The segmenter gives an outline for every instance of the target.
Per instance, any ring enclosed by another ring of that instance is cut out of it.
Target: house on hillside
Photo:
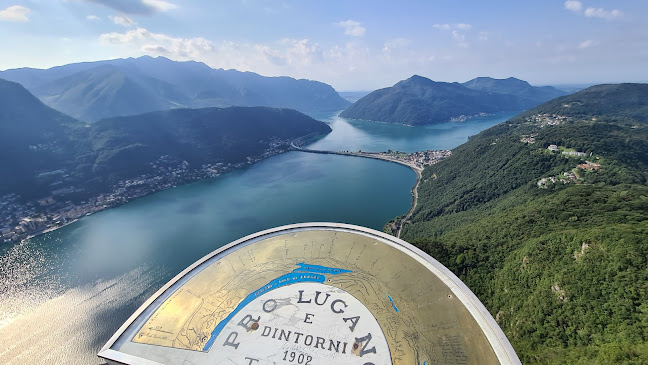
[[[576,151],[563,151],[562,154],[571,156],[584,157],[586,154],[584,152]]]
[[[586,170],[599,170],[601,165],[598,163],[594,163],[589,161],[585,161],[585,163],[583,164],[578,165],[579,168]]]

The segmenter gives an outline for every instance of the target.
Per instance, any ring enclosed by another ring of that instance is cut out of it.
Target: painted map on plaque
[[[459,279],[433,259],[405,242],[380,232],[350,225],[315,223],[281,227],[246,237],[210,254],[180,274],[145,303],[113,337],[98,356],[116,364],[371,364],[518,364],[519,360],[505,337],[486,309]]]

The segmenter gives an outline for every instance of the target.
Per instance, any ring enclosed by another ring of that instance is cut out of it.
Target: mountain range
[[[566,93],[552,87],[534,87],[524,81],[513,78],[499,79],[480,77],[462,84],[456,83],[436,82],[421,76],[415,75],[390,87],[377,90],[365,96],[343,111],[340,115],[347,118],[411,125],[425,125],[464,119],[473,116],[508,111],[521,111]]]
[[[282,145],[286,148],[289,140],[309,134],[327,134],[331,127],[294,110],[264,107],[242,107],[181,109],[153,112],[135,116],[109,118],[90,124],[79,121],[47,106],[19,84],[0,79],[0,155],[5,156],[3,162],[3,176],[11,177],[0,180],[0,194],[17,193],[27,199],[47,196],[54,190],[72,186],[88,189],[101,190],[118,180],[129,178],[149,172],[155,161],[164,156],[168,160],[184,162],[192,169],[199,169],[203,163],[244,163]]]
[[[554,99],[480,133],[452,151],[452,156],[424,170],[418,193],[419,203],[409,224],[404,226],[403,237],[429,253],[458,275],[488,308],[525,364],[642,364],[648,357],[648,142],[648,84],[621,84],[594,86],[574,94]]]
[[[0,72],[0,78],[20,83],[47,105],[80,120],[91,122],[110,117],[133,115],[154,111],[183,108],[223,107],[230,106],[266,106],[295,109],[306,112],[315,111],[336,111],[351,105],[339,95],[330,85],[315,81],[285,77],[265,77],[255,73],[232,70],[213,69],[202,63],[193,61],[178,62],[162,57],[143,57],[71,64],[47,69],[20,68]]]

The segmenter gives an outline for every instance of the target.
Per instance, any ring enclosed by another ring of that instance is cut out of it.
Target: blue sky
[[[167,57],[176,60],[197,60],[215,68],[236,69],[272,76],[284,75],[317,80],[331,84],[339,91],[368,90],[389,86],[416,73],[438,81],[465,81],[478,76],[517,77],[538,85],[555,84],[648,81],[648,0],[514,0],[423,0],[419,1],[307,0],[0,0],[0,69],[23,67],[45,68],[69,63],[146,55]]]

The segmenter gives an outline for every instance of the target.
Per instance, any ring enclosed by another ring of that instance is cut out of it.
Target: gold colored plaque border
[[[417,248],[404,241],[381,232],[353,225],[334,223],[303,223],[284,226],[263,231],[242,238],[220,248],[202,258],[176,276],[145,302],[113,336],[100,351],[99,356],[107,360],[111,363],[122,364],[158,364],[158,363],[118,351],[119,343],[123,343],[136,329],[147,318],[141,319],[142,314],[155,313],[161,304],[174,292],[189,281],[188,275],[209,261],[223,257],[232,252],[260,241],[293,232],[314,231],[337,231],[358,234],[371,238],[376,238],[392,246],[417,261],[429,270],[450,289],[455,296],[465,307],[482,330],[498,360],[502,364],[521,364],[512,347],[499,327],[490,314],[477,298],[455,275],[433,258]],[[154,303],[156,308],[150,308]]]

